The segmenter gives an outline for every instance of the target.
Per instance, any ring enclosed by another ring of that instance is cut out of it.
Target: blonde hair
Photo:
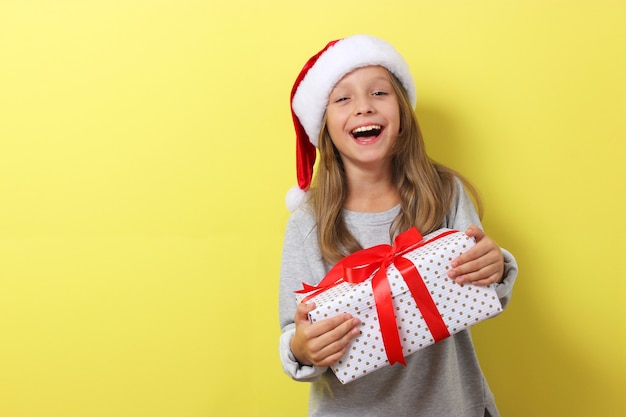
[[[399,102],[400,112],[400,131],[392,151],[392,180],[399,193],[401,201],[401,208],[390,228],[390,241],[396,235],[414,226],[424,235],[440,228],[453,200],[455,191],[455,178],[459,178],[474,199],[482,218],[482,204],[478,192],[467,180],[454,170],[434,161],[428,157],[417,119],[406,93],[399,80],[391,73],[387,71]],[[310,202],[316,218],[318,229],[318,241],[322,256],[328,263],[333,264],[345,256],[363,248],[349,231],[343,219],[342,212],[346,194],[346,179],[342,160],[330,137],[324,115],[319,138],[319,146],[320,160],[311,190]]]

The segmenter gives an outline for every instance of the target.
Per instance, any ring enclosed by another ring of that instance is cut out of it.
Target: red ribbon
[[[343,282],[347,282],[355,284],[363,282],[375,273],[372,279],[372,285],[375,303],[379,319],[384,347],[390,364],[399,363],[406,365],[397,328],[390,287],[386,273],[387,268],[393,263],[402,275],[435,341],[441,340],[449,336],[447,328],[419,272],[412,262],[401,256],[405,254],[427,244],[457,231],[453,230],[446,231],[425,242],[417,229],[414,227],[400,234],[395,238],[393,246],[384,244],[361,250],[345,257],[334,266],[317,286],[305,284],[303,289],[295,292],[300,293],[311,293],[301,301],[307,300]]]

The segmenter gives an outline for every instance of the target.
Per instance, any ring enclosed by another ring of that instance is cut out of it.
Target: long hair
[[[440,228],[453,200],[455,191],[455,178],[459,178],[472,196],[482,218],[482,204],[478,192],[467,180],[454,170],[434,161],[428,157],[417,119],[406,93],[398,79],[391,73],[387,71],[399,102],[400,114],[400,128],[397,140],[391,150],[392,158],[392,182],[400,194],[401,208],[390,228],[390,241],[395,235],[415,226],[423,235]],[[326,115],[324,117],[319,138],[319,147],[320,159],[311,192],[310,202],[316,218],[318,229],[318,241],[322,256],[328,263],[333,264],[345,256],[363,248],[349,231],[343,219],[342,212],[346,196],[346,180],[344,167],[339,153],[332,141],[327,128]]]

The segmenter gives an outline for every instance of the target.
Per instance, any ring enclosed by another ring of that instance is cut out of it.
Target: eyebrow
[[[383,81],[388,83],[391,84],[391,80],[387,77],[381,76],[375,76],[377,77],[371,79],[370,82],[376,82]],[[333,87],[333,91],[334,90],[338,88],[342,88],[343,84],[341,84],[345,82],[345,80],[341,80]],[[343,87],[343,88],[347,88],[348,87]]]

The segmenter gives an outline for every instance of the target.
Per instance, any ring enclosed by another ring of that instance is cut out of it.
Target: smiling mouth
[[[363,126],[355,129],[351,131],[351,135],[356,139],[369,138],[377,137],[382,131],[382,126],[378,125],[370,125],[368,126]]]

